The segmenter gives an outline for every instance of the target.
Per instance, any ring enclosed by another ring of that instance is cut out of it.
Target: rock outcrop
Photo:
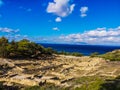
[[[18,83],[23,85],[32,86],[36,85],[41,86],[47,84],[45,83],[50,83],[60,86],[68,87],[73,85],[72,82],[74,79],[85,76],[96,76],[94,75],[103,76],[108,76],[115,77],[119,75],[120,73],[120,66],[118,63],[106,61],[101,58],[91,58],[87,56],[82,57],[68,56],[62,55],[60,55],[55,58],[57,59],[49,60],[18,60],[0,59],[0,81],[4,81],[8,83],[10,86],[10,83]]]

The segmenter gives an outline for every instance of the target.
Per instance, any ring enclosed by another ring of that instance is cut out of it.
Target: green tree
[[[52,53],[56,52],[51,48],[49,47],[47,48],[45,48],[44,51],[45,54],[52,55]]]
[[[91,53],[90,56],[91,57],[96,57],[100,54],[97,52],[93,52],[95,53]]]
[[[7,46],[8,56],[9,57],[17,57],[18,51],[18,43],[13,40],[12,40],[10,44]]]
[[[8,39],[4,38],[6,37],[1,37],[0,40],[0,57],[7,57],[8,55],[7,47],[8,45]]]
[[[30,41],[29,41],[25,39],[24,39],[18,42],[18,56],[20,57],[24,57],[22,56],[26,57],[30,56],[31,51],[30,53],[31,50],[30,47],[31,44]]]
[[[17,42],[16,42],[13,40],[10,42],[7,41],[9,40],[4,37],[0,38],[0,57],[7,58],[38,58],[44,56],[46,57],[51,55],[56,52],[51,48],[45,48],[42,46],[33,42],[31,42],[28,40],[24,39]]]

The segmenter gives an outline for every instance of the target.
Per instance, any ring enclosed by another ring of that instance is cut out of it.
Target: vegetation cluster
[[[1,37],[0,40],[0,57],[3,58],[37,58],[35,59],[39,58],[38,59],[42,57],[46,57],[51,56],[54,54],[70,55],[75,56],[79,56],[79,57],[83,56],[83,54],[78,52],[71,52],[73,53],[62,51],[58,52],[49,47],[50,48],[45,48],[42,46],[33,42],[28,41],[30,40],[24,39],[17,42],[13,40],[10,42],[9,41],[7,38],[3,37]]]
[[[102,55],[99,55],[99,57],[101,57],[107,60],[114,61],[120,61],[120,50],[114,50],[114,51],[106,53]]]
[[[68,55],[82,57],[80,56],[84,56],[84,54],[77,52],[71,52],[59,51],[61,52],[57,52],[57,54]]]
[[[3,38],[0,38],[0,57],[3,58],[34,58],[38,59],[36,58],[51,56],[54,52],[55,51],[51,48],[45,48],[42,46],[33,42],[31,42],[28,40],[24,39],[20,41],[17,42],[13,40],[14,41],[9,42],[8,39],[4,38],[6,37],[1,37]]]
[[[79,56],[77,57],[85,56],[81,53],[77,52],[68,52],[62,51],[58,52],[49,47],[50,48],[44,48],[44,47],[40,45],[25,39],[21,40],[17,42],[13,40],[10,43],[9,40],[7,38],[3,37],[1,37],[0,40],[0,57],[3,58],[27,58],[40,59],[42,56],[42,58],[44,57],[45,58],[50,57],[54,54],[66,55]],[[117,50],[103,54],[100,55],[98,52],[91,53],[90,56],[91,57],[98,57],[103,58],[107,60],[114,61],[120,61],[120,50]]]

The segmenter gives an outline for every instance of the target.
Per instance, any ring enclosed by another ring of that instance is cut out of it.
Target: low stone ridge
[[[115,77],[119,75],[120,75],[120,64],[114,62],[106,61],[101,58],[92,58],[88,56],[78,57],[72,56],[58,55],[55,59],[51,60],[18,60],[0,59],[0,81],[5,81],[7,85],[13,85],[9,83],[18,83],[22,85],[29,86],[35,86],[33,85],[41,86],[46,84],[47,83],[51,83],[56,85],[59,86],[69,87],[74,85],[72,81],[77,78],[79,78],[85,76],[106,76]],[[79,86],[81,85],[76,85]]]

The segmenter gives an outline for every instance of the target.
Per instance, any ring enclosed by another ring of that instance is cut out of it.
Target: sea
[[[50,47],[59,52],[61,51],[70,52],[78,52],[88,56],[89,55],[92,53],[97,52],[100,54],[102,54],[118,49],[120,49],[120,46],[113,46],[99,45],[77,45],[63,44],[51,44],[41,43],[41,45],[47,48],[48,47]]]

